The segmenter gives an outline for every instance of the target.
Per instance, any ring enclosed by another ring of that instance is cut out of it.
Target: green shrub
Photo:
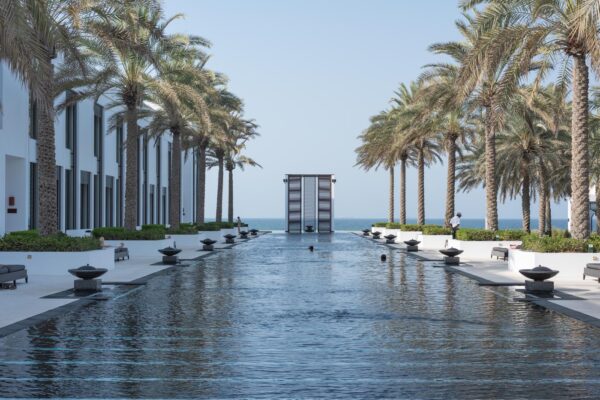
[[[144,231],[145,230],[157,230],[166,232],[167,230],[166,226],[165,226],[161,224],[145,224],[140,228]]]
[[[98,239],[90,237],[70,237],[63,234],[59,234],[44,236],[29,234],[9,234],[0,239],[0,251],[16,251],[71,252],[96,250],[101,249],[100,242]]]
[[[173,234],[196,234],[198,233],[198,229],[195,224],[185,223],[181,223],[178,229],[169,228],[166,233]]]
[[[456,236],[457,240],[472,241],[483,241],[506,240],[521,240],[528,234],[524,231],[520,230],[506,230],[492,231],[483,229],[467,228],[462,228],[457,231]]]
[[[218,224],[214,223],[207,223],[203,224],[198,224],[197,226],[197,230],[200,231],[218,231],[220,230],[220,226]]]
[[[37,230],[27,230],[25,231],[16,231],[8,233],[11,237],[34,237],[39,237],[39,232],[38,234]]]
[[[106,227],[104,228],[97,228],[92,231],[92,235],[96,238],[102,237],[106,240],[160,240],[165,238],[165,231],[160,229],[143,229],[139,231],[134,231],[119,227]]]
[[[448,228],[440,226],[428,225],[426,225],[422,227],[422,233],[425,235],[450,235],[453,233],[452,232],[451,228]]]
[[[459,229],[456,233],[456,237],[458,240],[471,241],[489,241],[496,240],[497,236],[497,233],[493,231],[481,229],[468,228]]]
[[[587,244],[595,242],[593,238],[589,241],[562,237],[558,236],[552,237],[545,236],[541,237],[535,234],[524,236],[521,248],[525,250],[543,253],[554,253],[577,252],[583,252],[587,251]]]
[[[221,222],[220,227],[222,229],[232,229],[236,227],[237,226],[233,223],[225,222]]]
[[[378,223],[374,223],[373,222],[372,227],[377,227],[382,228],[380,227],[385,227],[389,224],[385,222],[376,222]]]
[[[391,229],[399,229],[403,231],[421,231],[422,229],[425,225],[411,224],[390,223],[388,223],[387,225],[386,223],[386,228]]]

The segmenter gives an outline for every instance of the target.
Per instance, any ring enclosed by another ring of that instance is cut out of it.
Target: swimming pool
[[[346,398],[350,397],[429,398],[594,398],[600,391],[600,330],[564,316],[513,299],[517,294],[508,288],[488,288],[349,233],[327,235],[267,235],[205,259],[197,265],[175,270],[109,301],[98,302],[36,326],[0,339],[0,396],[17,397],[155,398],[308,397]],[[378,260],[381,253],[389,255],[385,263]],[[317,248],[311,253],[307,249],[310,244]]]

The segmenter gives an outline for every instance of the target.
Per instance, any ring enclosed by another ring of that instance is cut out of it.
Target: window
[[[66,218],[66,229],[75,229],[75,217],[74,208],[75,200],[74,202],[73,183],[73,175],[71,169],[66,169],[65,172],[66,200],[65,202]]]
[[[4,112],[3,105],[3,66],[1,62],[0,65],[0,129],[4,128],[3,127],[3,116]]]
[[[102,194],[101,192],[99,176],[95,173],[93,177],[94,197],[94,227],[101,227],[100,199]]]
[[[57,225],[60,231],[62,228],[62,173],[62,167],[58,166],[56,168],[56,172],[57,194],[56,192],[57,200]]]
[[[165,225],[167,224],[167,190],[163,186],[162,191],[162,224]]]
[[[105,199],[106,206],[105,221],[105,226],[110,227],[114,226],[113,222],[114,210],[114,195],[113,197],[114,178],[111,176],[106,176]]]
[[[161,142],[160,137],[156,142],[156,161],[155,159],[156,167],[156,171],[157,193],[156,198],[157,222],[160,223],[161,219],[160,215],[161,211],[161,198],[160,194],[161,182]]]
[[[144,136],[143,155],[143,223],[146,224],[148,223],[148,161],[149,157],[148,150],[148,141],[147,136]]]
[[[67,107],[65,112],[66,128],[66,148],[70,149],[73,152],[75,152],[76,145],[77,129],[77,104],[72,104]],[[66,96],[68,100],[73,94],[72,92],[68,92]]]
[[[122,223],[123,217],[123,205],[122,188],[121,179],[117,178],[116,181],[116,226],[120,227],[124,224]]]
[[[90,229],[90,179],[91,173],[89,172],[81,171],[80,196],[80,229]]]
[[[155,224],[155,185],[150,185],[150,201],[149,199],[150,205],[150,224]]]
[[[116,160],[118,165],[121,165],[123,160],[123,145],[124,129],[122,120],[117,121],[116,134]]]
[[[101,158],[103,133],[103,107],[95,103],[94,108],[94,156],[100,158]]]
[[[36,163],[30,163],[29,179],[29,229],[37,229],[38,213],[38,171]]]

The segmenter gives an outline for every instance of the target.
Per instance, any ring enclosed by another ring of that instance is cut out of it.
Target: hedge
[[[470,241],[483,241],[506,240],[522,240],[527,235],[525,231],[519,230],[504,230],[494,231],[481,229],[469,228],[462,228],[457,231],[456,236],[457,240]]]
[[[449,235],[453,234],[451,228],[448,228],[440,226],[435,226],[431,225],[431,226],[426,225],[422,227],[422,231],[423,235]]]
[[[198,232],[198,228],[195,224],[185,223],[181,223],[178,229],[169,228],[166,233],[173,234],[197,234]]]
[[[98,239],[89,237],[70,237],[62,233],[45,236],[41,236],[37,233],[28,233],[18,232],[5,235],[0,241],[0,251],[29,251],[52,252],[73,252],[97,250],[101,249],[100,241]]]
[[[384,228],[386,227],[388,223],[384,222],[376,222],[378,223],[374,223],[373,222],[372,227]]]
[[[554,253],[577,252],[583,252],[587,251],[587,242],[589,241],[560,237],[559,236],[551,237],[545,236],[540,238],[538,235],[532,234],[523,238],[523,243],[521,247],[524,250],[543,253]]]
[[[98,238],[102,237],[106,240],[158,240],[165,239],[165,230],[156,228],[148,228],[138,231],[130,230],[120,227],[105,227],[103,228],[95,228],[92,232],[93,237]]]

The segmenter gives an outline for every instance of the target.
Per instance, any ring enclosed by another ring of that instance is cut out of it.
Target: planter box
[[[160,257],[161,255],[157,250],[173,245],[173,239],[163,239],[161,240],[106,240],[105,245],[110,247],[110,248],[114,255],[114,247],[118,247],[122,244],[126,247],[128,247],[130,258],[143,256],[148,257]]]
[[[459,256],[462,258],[472,260],[490,260],[493,247],[502,247],[509,248],[509,256],[514,250],[510,248],[521,244],[521,241],[464,241],[453,239],[448,240],[448,247],[453,247],[465,251]]]
[[[425,235],[421,234],[416,237],[421,243],[419,246],[420,248],[428,250],[438,250],[443,249],[448,247],[447,245],[452,238],[452,235]]]
[[[587,263],[598,263],[600,259],[600,253],[540,253],[521,250],[511,250],[509,253],[509,270],[513,271],[517,273],[521,269],[533,268],[542,265],[561,272],[551,280],[565,280],[572,281],[576,280],[581,281],[583,277],[583,271]]]
[[[114,259],[114,248],[79,252],[0,252],[0,264],[18,264],[25,265],[29,275],[62,275],[70,276],[68,269],[81,267],[88,264],[95,267],[106,268],[109,270],[113,270],[115,266]]]

